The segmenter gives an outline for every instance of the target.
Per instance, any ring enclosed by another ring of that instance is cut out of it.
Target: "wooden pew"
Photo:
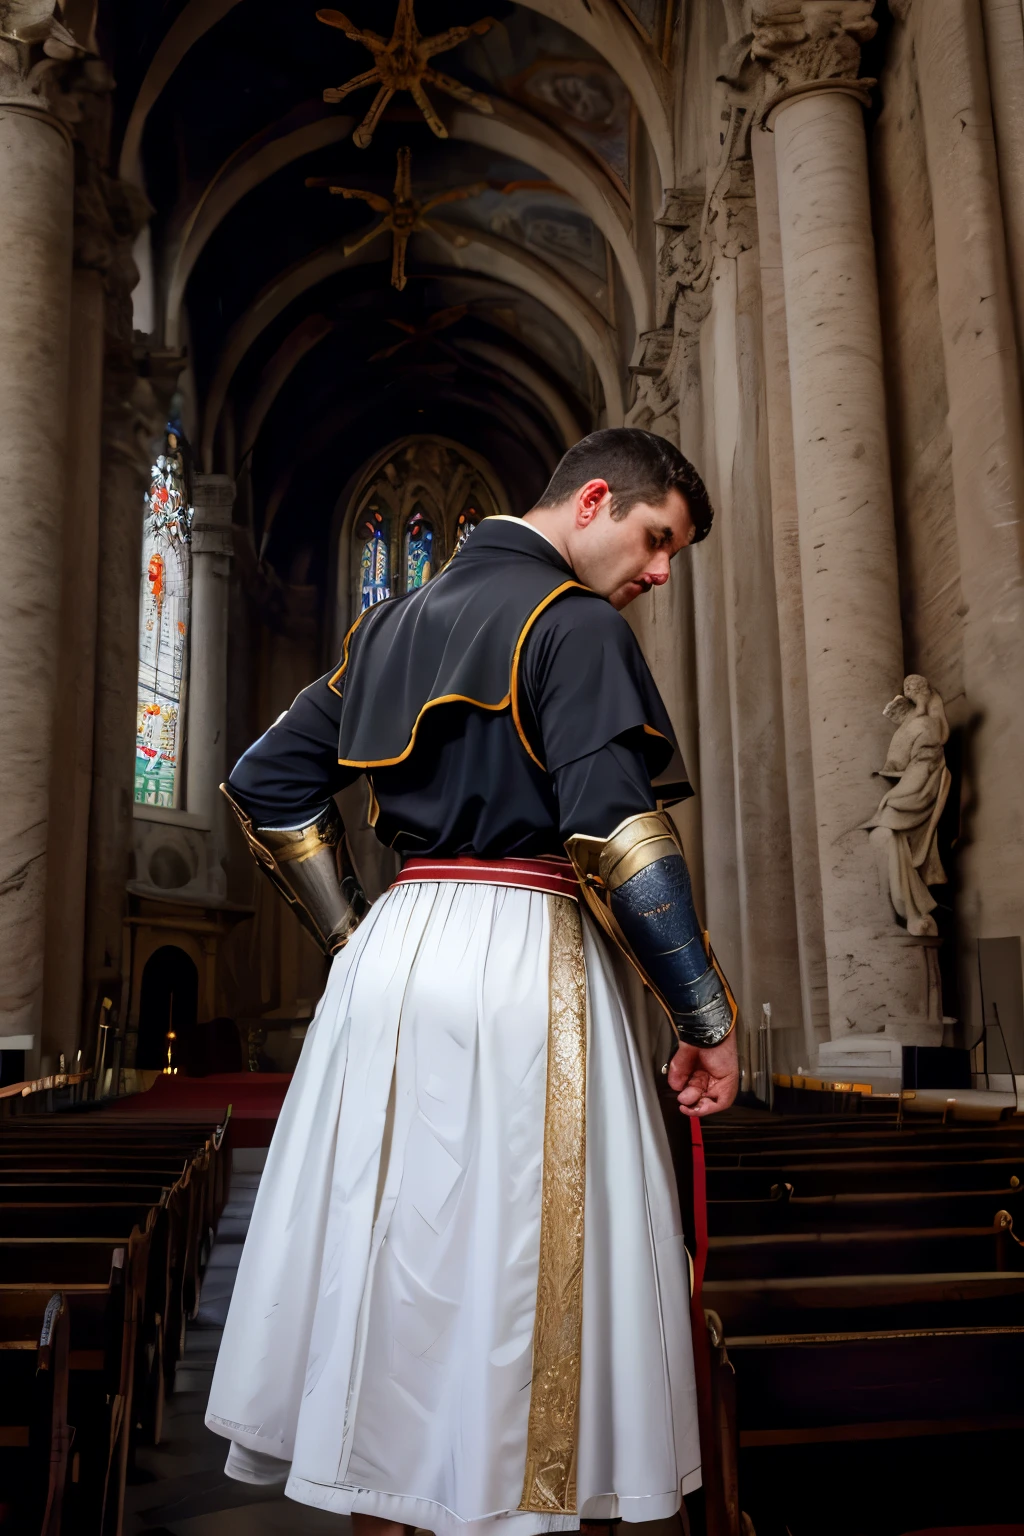
[[[922,1521],[940,1522],[944,1533],[970,1519],[969,1536],[998,1521],[1001,1533],[1021,1510],[1016,1483],[1017,1449],[1024,1423],[1018,1382],[1024,1365],[1024,1327],[1015,1324],[989,1328],[966,1325],[959,1328],[735,1337],[721,1350],[736,1401],[733,1437],[745,1499],[759,1532],[758,1490],[770,1489],[776,1512],[795,1530],[817,1530],[822,1511],[834,1506],[835,1489],[842,1488],[843,1509],[855,1509],[869,1531],[883,1509],[887,1530],[907,1531]],[[779,1490],[785,1490],[786,1509],[778,1509]]]
[[[70,1480],[66,1483],[62,1529],[71,1536],[80,1531],[112,1536],[120,1529],[120,1508],[123,1497],[122,1460],[126,1466],[132,1367],[130,1348],[135,1341],[125,1335],[126,1302],[130,1287],[130,1255],[118,1249],[105,1282],[71,1282],[60,1289],[69,1314],[67,1423],[73,1427],[70,1437]],[[0,1337],[38,1337],[53,1290],[48,1284],[16,1285],[0,1283]]]
[[[110,1201],[99,1203],[50,1200],[37,1202],[9,1201],[4,1198],[6,1191],[0,1189],[0,1238],[65,1237],[88,1237],[113,1233],[126,1240],[135,1225],[144,1225],[154,1202]],[[157,1205],[167,1193],[161,1190]]]
[[[121,1201],[145,1207],[160,1204],[171,1188],[171,1183],[128,1186],[121,1182],[52,1184],[35,1182],[21,1183],[0,1178],[0,1207],[12,1204],[27,1203],[37,1207],[50,1203],[71,1206],[109,1205]]]
[[[207,1116],[159,1123],[121,1114],[76,1111],[5,1119],[0,1130],[0,1343],[7,1325],[24,1345],[41,1319],[48,1297],[59,1290],[71,1315],[70,1421],[77,1428],[63,1529],[115,1536],[120,1532],[126,1471],[136,1438],[159,1439],[163,1397],[182,1347],[186,1317],[198,1310],[202,1271],[214,1225],[229,1194],[229,1152],[223,1124],[214,1128]]]
[[[728,1116],[705,1127],[708,1243],[703,1292],[715,1368],[713,1382],[720,1433],[730,1441],[720,1460],[736,1479],[725,1487],[723,1506],[748,1509],[758,1530],[758,1488],[814,1489],[787,1507],[795,1528],[815,1527],[841,1463],[827,1460],[846,1446],[876,1447],[857,1463],[860,1481],[880,1489],[891,1442],[914,1447],[906,1455],[927,1461],[927,1446],[964,1434],[1014,1435],[1024,1424],[1017,1382],[1024,1355],[1024,1252],[1012,1228],[1024,1223],[1024,1125],[1010,1122],[993,1127],[916,1125],[911,1132],[883,1122],[801,1123],[768,1115],[731,1125]],[[921,1481],[926,1520],[945,1513],[935,1471]],[[861,1519],[871,1525],[867,1493]],[[791,1453],[795,1462],[763,1460]]]
[[[6,1238],[12,1240],[13,1269],[18,1272],[17,1244],[29,1245],[35,1240],[82,1242],[86,1239],[102,1239],[105,1244],[128,1247],[134,1229],[149,1235],[149,1248],[145,1274],[145,1287],[138,1320],[138,1341],[134,1393],[134,1423],[145,1443],[157,1443],[161,1435],[164,1402],[167,1394],[166,1377],[168,1350],[166,1336],[168,1325],[180,1334],[182,1296],[172,1294],[176,1275],[180,1275],[180,1265],[175,1265],[166,1190],[156,1206],[140,1206],[130,1203],[96,1206],[51,1203],[4,1205],[0,1191],[0,1250]],[[3,1261],[0,1255],[0,1277],[4,1277]]]
[[[707,1168],[708,1199],[713,1200],[769,1198],[774,1185],[791,1184],[797,1196],[849,1193],[980,1190],[1006,1185],[1017,1188],[1024,1176],[1024,1152],[1018,1157],[981,1159],[960,1163],[903,1157],[887,1161],[841,1162],[818,1160],[780,1162],[756,1168]]]
[[[0,1528],[32,1536],[59,1536],[70,1465],[71,1431],[68,1420],[70,1318],[66,1297],[57,1291],[49,1297],[41,1321],[37,1315],[8,1317],[0,1313],[0,1512]]]
[[[775,1186],[776,1194],[760,1200],[723,1200],[708,1202],[708,1227],[718,1236],[731,1236],[827,1230],[838,1231],[877,1230],[891,1225],[900,1229],[981,1226],[994,1220],[996,1212],[1009,1210],[1018,1231],[1024,1230],[1024,1187],[984,1190],[867,1192],[796,1197],[790,1185]]]
[[[732,1168],[755,1169],[784,1162],[805,1162],[817,1152],[833,1166],[877,1161],[886,1162],[906,1157],[918,1162],[962,1162],[1002,1155],[1024,1159],[1024,1143],[993,1149],[991,1143],[976,1141],[952,1144],[931,1139],[922,1142],[862,1143],[779,1149],[773,1145],[741,1151],[721,1151],[716,1148],[708,1153],[708,1167],[720,1169]]]
[[[707,1271],[712,1281],[874,1275],[915,1275],[934,1273],[1024,1270],[1024,1251],[1012,1241],[1009,1228],[995,1216],[986,1228],[881,1229],[854,1232],[824,1231],[709,1237]]]
[[[840,1275],[746,1280],[705,1279],[705,1305],[720,1315],[728,1338],[735,1334],[784,1334],[889,1330],[962,1326],[967,1316],[978,1325],[1001,1326],[1024,1319],[1024,1273],[990,1270],[921,1274]]]

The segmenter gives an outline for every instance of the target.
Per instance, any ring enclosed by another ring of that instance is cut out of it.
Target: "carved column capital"
[[[88,49],[80,43],[55,15],[56,6],[46,0],[0,0],[0,105],[10,110],[32,114],[55,129],[70,141],[69,124],[78,121],[80,109],[76,91],[84,70],[104,68],[97,59],[86,60]]]
[[[232,528],[232,514],[236,493],[235,481],[225,474],[197,474],[192,479],[192,493],[194,515],[191,526],[192,557],[210,556],[230,560],[235,555]]]
[[[862,45],[874,36],[878,26],[873,16],[874,0],[790,0],[777,0],[771,5],[753,13],[750,57],[760,63],[765,73],[765,96],[760,108],[762,117],[787,98],[815,90],[839,87],[857,95],[867,106],[874,81],[859,78]]]

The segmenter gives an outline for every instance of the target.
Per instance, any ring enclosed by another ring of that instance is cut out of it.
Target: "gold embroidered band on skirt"
[[[550,932],[548,1053],[543,1153],[542,1202],[536,1312],[533,1339],[533,1363],[524,1484],[520,1511],[573,1514],[577,1511],[576,1477],[581,1358],[586,1133],[586,982],[580,909],[577,900],[551,895],[547,898]]]

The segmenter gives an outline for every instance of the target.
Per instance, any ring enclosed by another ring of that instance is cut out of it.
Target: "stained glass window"
[[[467,507],[460,513],[456,522],[454,552],[457,553],[462,547],[480,519],[480,515],[474,507]]]
[[[417,505],[407,524],[405,548],[406,558],[406,591],[412,591],[424,585],[433,573],[432,557],[433,531],[431,524],[424,516],[421,508]]]
[[[150,486],[144,500],[134,798],[139,802],[168,807],[176,806],[179,789],[178,774],[183,736],[182,714],[189,621],[191,566],[189,544],[193,511],[189,499],[183,440],[173,424],[168,426],[163,450],[151,469]]]
[[[377,505],[371,504],[357,525],[356,538],[361,543],[360,570],[361,609],[366,609],[391,596],[389,521]]]

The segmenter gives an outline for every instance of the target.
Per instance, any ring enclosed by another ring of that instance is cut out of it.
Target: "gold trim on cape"
[[[590,590],[577,581],[566,581],[551,592],[537,605],[527,618],[520,632],[512,659],[510,677],[510,690],[497,702],[489,702],[458,694],[449,694],[430,699],[421,707],[413,724],[409,742],[399,755],[387,759],[355,760],[338,758],[339,765],[363,770],[397,765],[407,759],[414,749],[420,724],[429,709],[448,703],[464,703],[485,711],[497,712],[511,706],[513,722],[523,746],[536,765],[544,771],[544,765],[532,750],[521,723],[518,700],[518,669],[523,645],[535,621],[553,601],[569,589]],[[348,667],[350,639],[359,622],[371,609],[366,609],[345,636],[342,664],[328,681],[328,687],[340,697],[342,693],[335,685]]]
[[[542,1200],[536,1312],[533,1339],[533,1365],[523,1492],[519,1509],[528,1512],[574,1514],[578,1511],[576,1478],[580,1388],[582,1321],[586,1133],[586,981],[580,908],[575,898],[547,896],[550,933],[548,1051],[543,1153]]]

